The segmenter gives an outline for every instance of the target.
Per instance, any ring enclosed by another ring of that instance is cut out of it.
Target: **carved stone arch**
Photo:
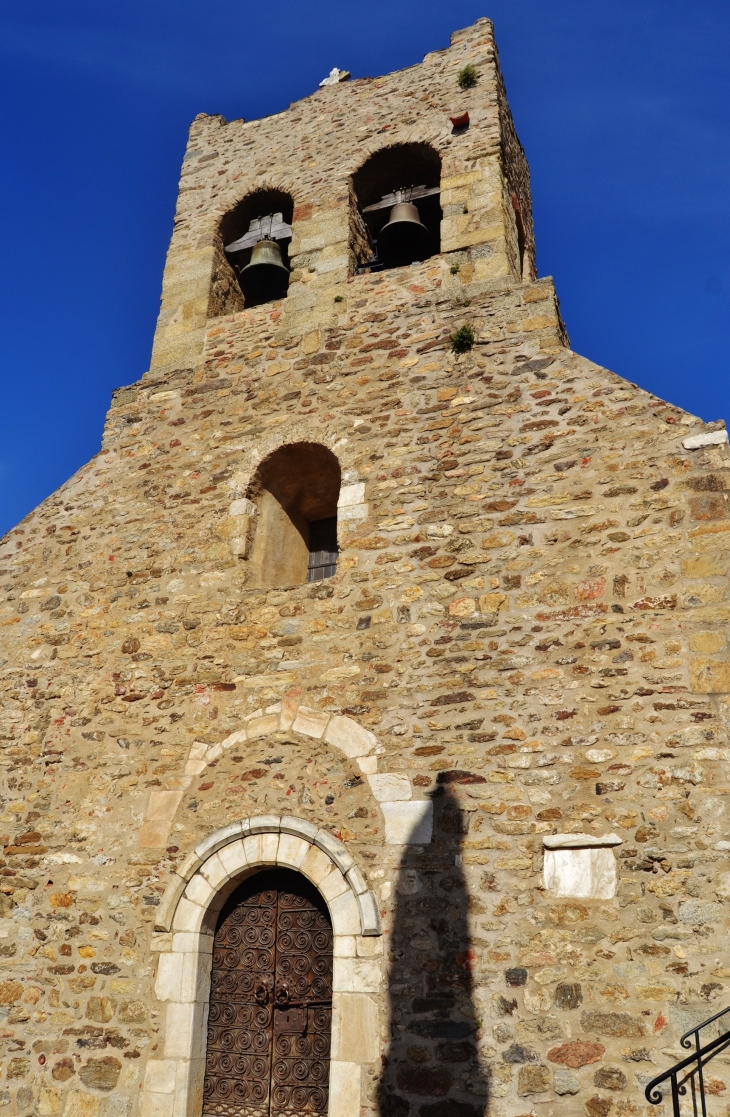
[[[180,866],[165,895],[159,911],[152,946],[160,954],[155,985],[156,998],[164,1008],[164,1037],[161,1056],[148,1062],[141,1097],[141,1117],[200,1117],[205,1069],[207,1021],[213,941],[219,912],[236,885],[259,870],[278,866],[297,871],[314,884],[327,904],[333,928],[333,957],[332,1046],[329,1088],[329,1117],[358,1117],[360,1110],[360,1068],[374,1064],[379,1054],[379,995],[384,977],[375,949],[366,945],[382,935],[376,901],[346,848],[332,834],[301,818],[274,815],[249,818],[229,825],[206,838]]]
[[[321,892],[329,908],[335,934],[372,936],[381,934],[379,912],[373,895],[347,849],[331,832],[295,816],[281,816],[271,814],[234,822],[204,839],[176,869],[158,910],[155,925],[155,932],[207,932],[231,889],[249,873],[260,868],[277,866],[295,869],[309,879]]]

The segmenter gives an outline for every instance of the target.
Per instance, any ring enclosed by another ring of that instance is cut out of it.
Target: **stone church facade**
[[[679,1036],[728,1000],[728,803],[730,476],[725,423],[706,424],[571,351],[551,279],[536,277],[527,165],[511,121],[489,20],[479,20],[415,67],[379,78],[332,82],[280,114],[250,122],[200,115],[190,129],[150,371],[114,396],[100,453],[2,540],[0,984],[0,1107],[45,1117],[183,1117],[330,1113],[330,1117],[511,1117],[527,1113],[628,1117],[649,1112],[643,1086],[679,1055]],[[243,292],[255,248],[225,250],[277,213],[285,297],[256,300]],[[384,268],[386,199],[415,198],[422,260]],[[721,1067],[713,1093],[724,1108]]]

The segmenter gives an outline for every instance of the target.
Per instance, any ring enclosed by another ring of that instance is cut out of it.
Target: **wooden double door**
[[[332,995],[332,926],[322,895],[300,874],[283,868],[263,871],[246,880],[229,898],[220,915],[214,941],[203,1104],[203,1117],[311,1117],[327,1113]]]

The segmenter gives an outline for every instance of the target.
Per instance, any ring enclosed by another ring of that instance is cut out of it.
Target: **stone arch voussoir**
[[[166,890],[156,916],[155,931],[194,934],[209,930],[231,888],[246,875],[265,867],[286,867],[300,872],[318,888],[327,903],[335,935],[377,936],[381,934],[380,916],[375,898],[345,846],[327,830],[294,816],[265,815],[234,822],[200,842],[177,869]]]

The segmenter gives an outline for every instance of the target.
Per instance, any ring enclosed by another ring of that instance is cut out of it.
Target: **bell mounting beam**
[[[383,196],[379,202],[367,206],[363,208],[362,212],[367,213],[391,207],[402,202],[411,202],[417,199],[439,194],[440,192],[440,187],[413,186],[400,188],[388,194]]]
[[[283,221],[283,213],[276,213],[262,217],[252,218],[247,233],[225,247],[225,253],[235,253],[253,246],[263,239],[282,240],[292,237],[292,226]]]

